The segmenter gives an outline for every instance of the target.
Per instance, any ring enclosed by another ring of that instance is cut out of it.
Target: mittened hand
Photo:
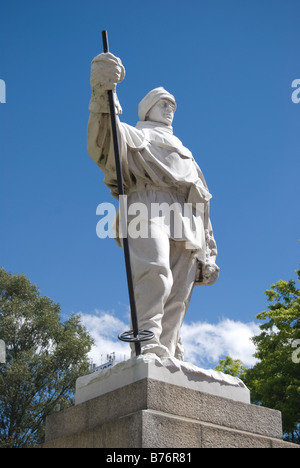
[[[206,264],[203,270],[203,283],[206,285],[210,285],[214,284],[217,280],[219,276],[219,267],[215,264]]]
[[[93,60],[91,64],[91,76],[90,81],[92,89],[94,90],[101,87],[101,90],[116,90],[116,84],[121,82],[125,76],[125,69],[120,59],[112,54],[110,53],[103,53],[96,56]]]

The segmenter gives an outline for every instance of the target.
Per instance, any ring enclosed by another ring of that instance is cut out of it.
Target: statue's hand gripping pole
[[[141,342],[152,339],[154,335],[152,332],[145,330],[139,330],[133,283],[129,248],[128,237],[123,237],[123,245],[125,261],[127,280],[130,304],[132,326],[133,330],[127,331],[119,335],[119,339],[123,341],[135,343],[135,351],[137,356],[141,354]],[[111,125],[114,149],[116,170],[119,196],[124,196],[124,191],[123,178],[119,147],[118,138],[116,116],[113,91],[109,89],[108,93],[111,119]],[[102,31],[102,36],[104,53],[109,52],[109,48],[107,31]],[[120,204],[120,209],[122,209],[122,204]],[[122,219],[126,219],[124,216]]]

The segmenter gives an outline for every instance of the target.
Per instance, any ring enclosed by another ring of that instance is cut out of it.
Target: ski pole
[[[133,342],[135,345],[135,352],[138,357],[141,353],[141,341],[146,341],[152,338],[154,335],[153,333],[145,330],[139,330],[133,283],[128,237],[126,235],[123,239],[123,245],[125,261],[129,298],[130,302],[131,319],[133,330],[125,332],[119,335],[120,340],[128,342]],[[116,116],[113,91],[109,90],[108,92],[110,111],[113,142],[115,159],[116,172],[117,176],[118,190],[119,197],[124,195],[124,189],[122,169],[120,155],[118,139]],[[109,52],[108,35],[105,29],[102,33],[103,47],[104,53]]]

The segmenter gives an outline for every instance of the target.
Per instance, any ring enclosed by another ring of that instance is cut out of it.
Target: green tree
[[[16,448],[29,447],[41,442],[44,435],[44,425],[46,416],[59,408],[63,409],[71,405],[77,377],[87,373],[89,364],[87,354],[92,346],[92,340],[80,322],[79,316],[73,316],[68,320],[62,323],[60,319],[60,306],[47,297],[40,295],[38,288],[34,285],[23,275],[13,275],[0,268],[0,339],[4,340],[6,345],[6,365],[0,364],[0,448],[11,447]]]
[[[283,427],[286,439],[300,444],[300,321],[300,291],[293,280],[287,281],[280,280],[265,292],[269,301],[268,310],[260,313],[256,318],[264,322],[260,325],[261,334],[253,339],[256,347],[255,357],[260,361],[246,373],[246,383],[251,392],[252,400],[258,404],[282,411]],[[300,277],[300,269],[297,273],[299,283]]]
[[[228,374],[234,377],[237,377],[243,380],[245,379],[247,370],[242,361],[238,359],[234,360],[230,356],[226,356],[225,360],[220,358],[219,365],[215,367],[215,370],[218,371]]]

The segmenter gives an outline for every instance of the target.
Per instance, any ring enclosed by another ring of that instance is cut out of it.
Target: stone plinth
[[[45,448],[203,448],[230,447],[234,448],[251,447],[275,448],[280,447],[295,447],[282,441],[282,428],[280,412],[252,405],[246,402],[223,397],[218,394],[193,388],[187,387],[188,372],[173,369],[173,379],[178,371],[176,378],[180,385],[169,383],[171,364],[163,366],[161,374],[156,367],[156,378],[149,376],[143,377],[141,368],[145,370],[145,366],[137,362],[138,373],[134,368],[136,363],[126,368],[127,364],[120,368],[121,379],[117,379],[116,369],[112,372],[106,374],[102,384],[100,377],[93,374],[80,379],[77,385],[76,399],[77,405],[47,418],[45,443],[40,447]],[[205,379],[201,370],[199,370],[208,390],[210,381],[215,393],[219,393],[222,387],[231,386],[245,389],[236,380],[221,384],[223,376],[215,376],[220,386],[212,385],[216,382],[211,375]],[[152,364],[145,363],[149,373],[154,372]],[[106,385],[111,378],[112,389],[108,392]],[[130,368],[133,373],[129,379]],[[98,387],[102,385],[104,393]],[[164,371],[169,365],[169,370]]]
[[[153,354],[146,354],[117,364],[103,371],[96,372],[79,378],[76,383],[75,405],[138,381],[147,378],[190,389],[196,390],[234,400],[246,403],[250,403],[250,393],[244,383],[239,379],[223,373],[212,370],[207,370],[201,369],[190,363],[185,363],[173,358],[167,358],[161,359]]]

